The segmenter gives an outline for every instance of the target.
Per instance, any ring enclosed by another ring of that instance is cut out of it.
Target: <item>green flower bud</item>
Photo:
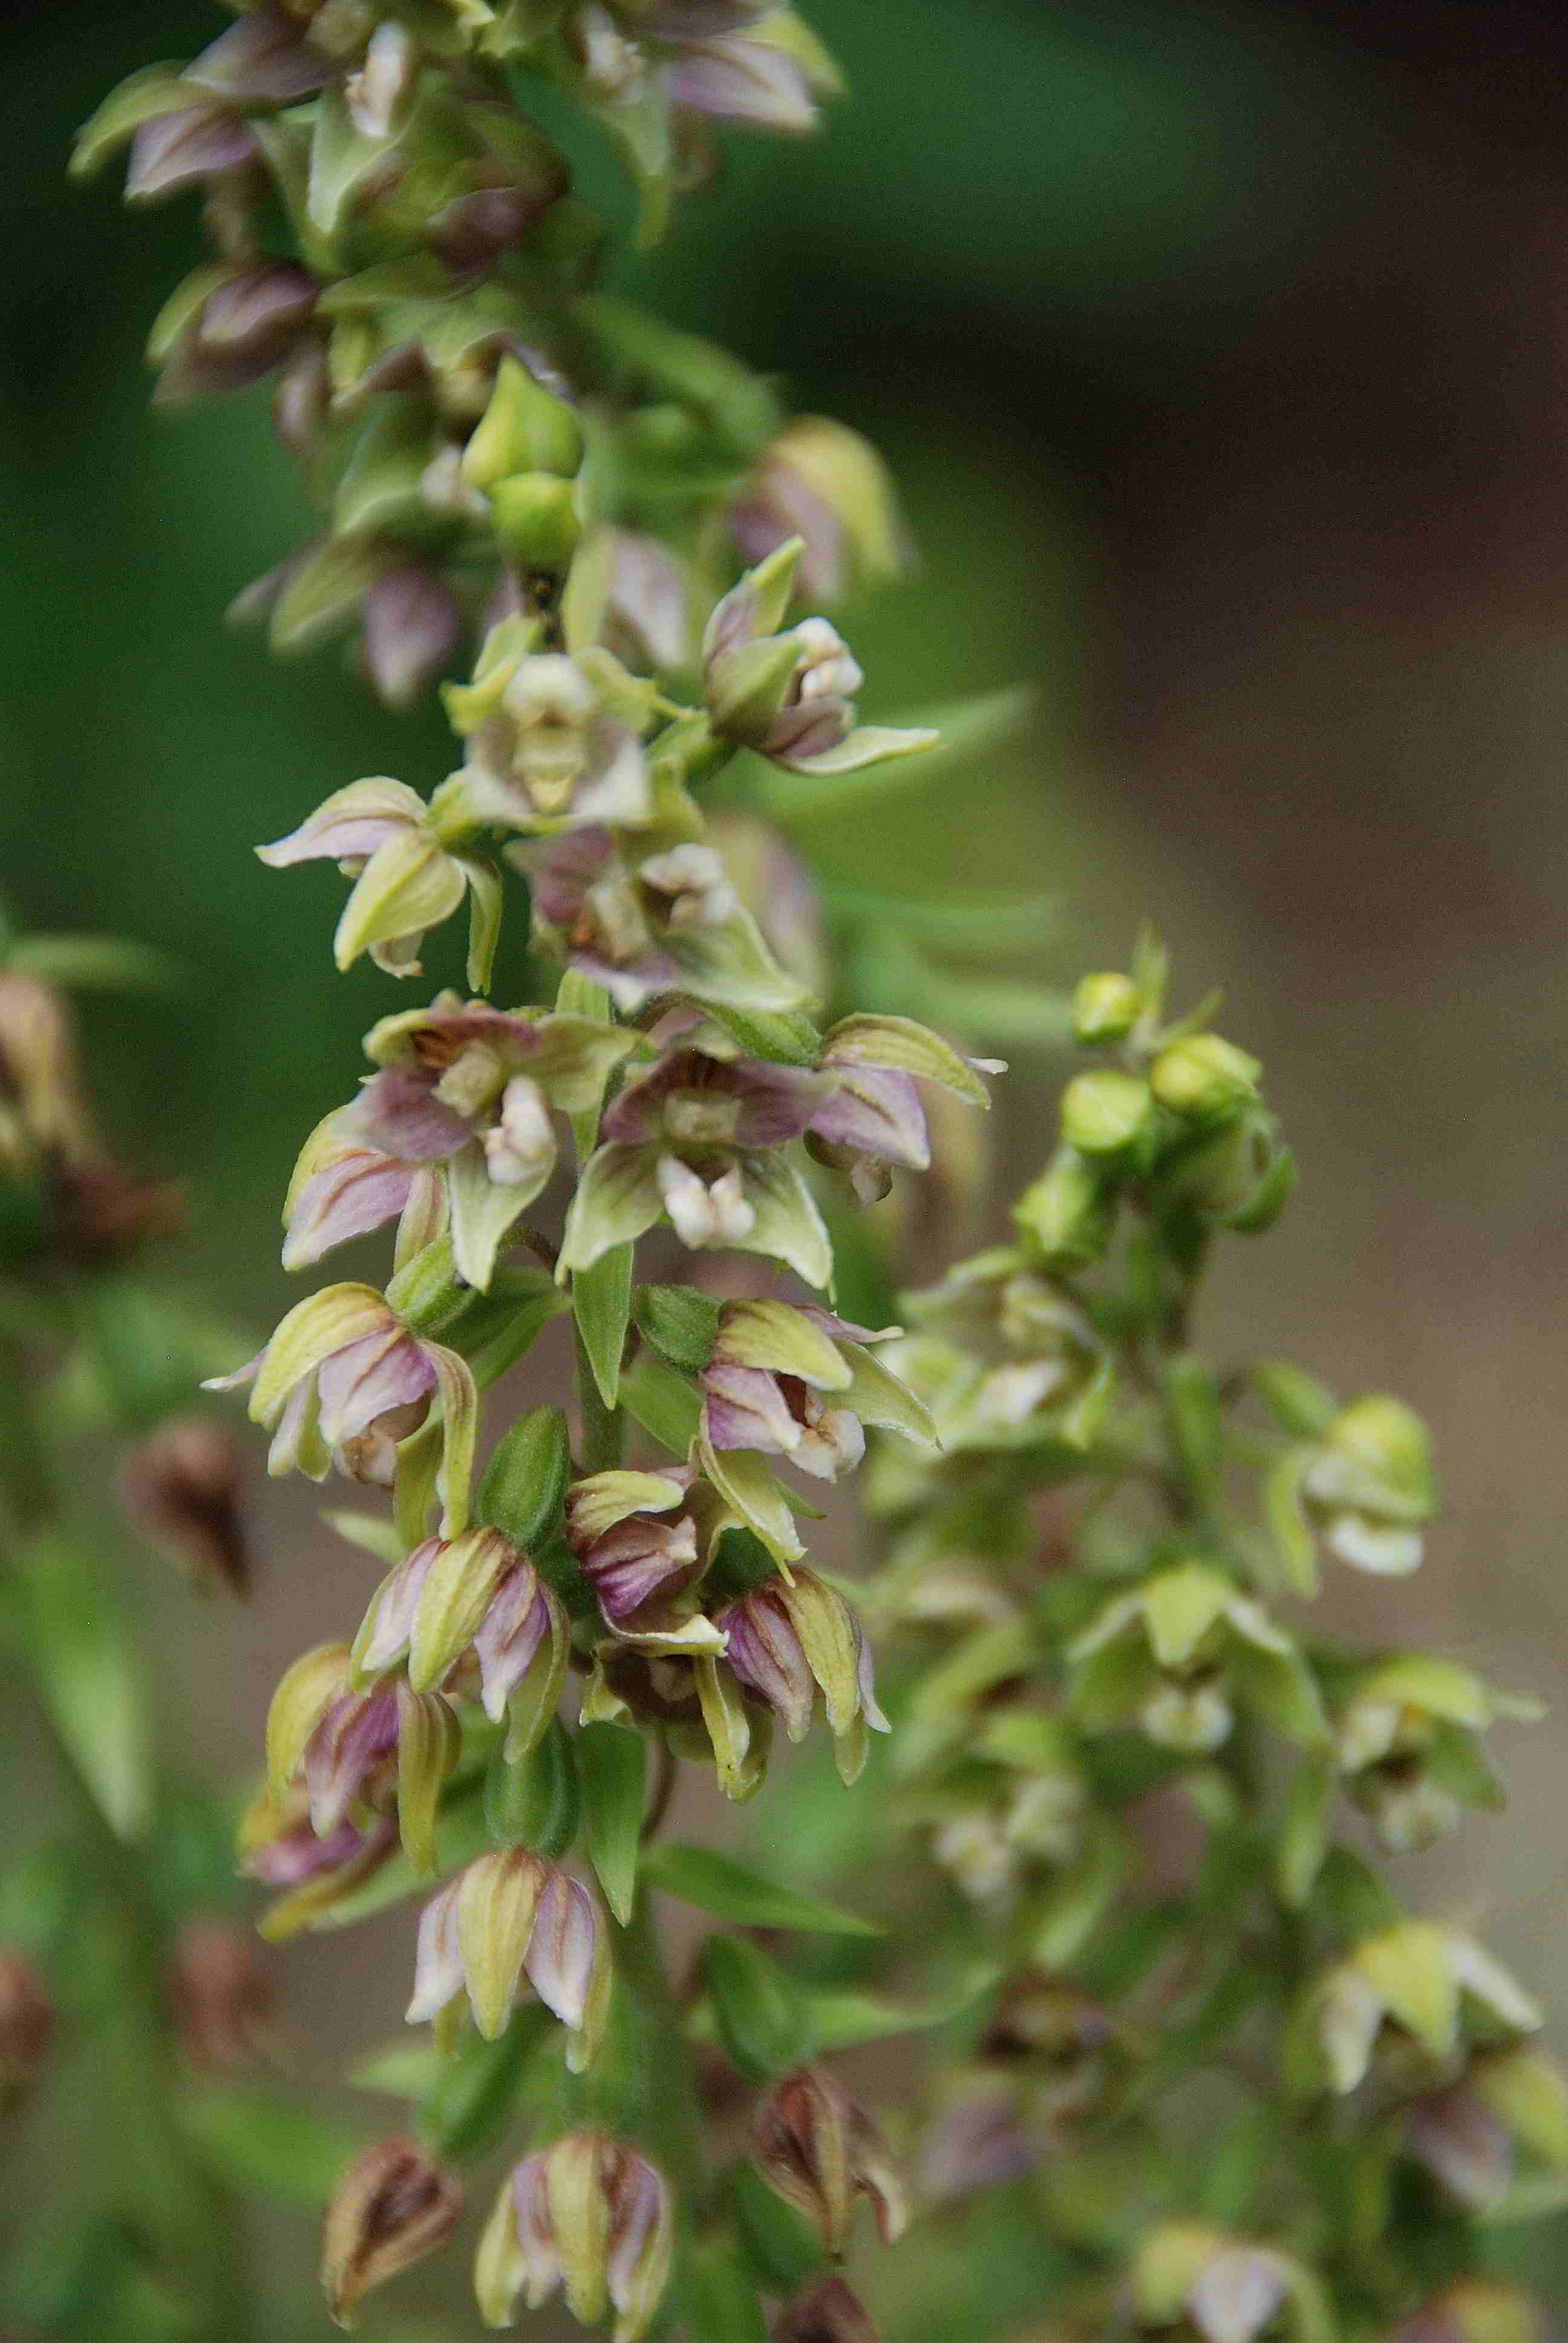
[[[1061,1101],[1061,1130],[1064,1140],[1083,1155],[1097,1156],[1119,1153],[1135,1144],[1151,1127],[1154,1107],[1148,1083],[1140,1076],[1111,1068],[1081,1073],[1068,1084]]]
[[[1076,1039],[1086,1044],[1122,1040],[1133,1028],[1145,1007],[1140,990],[1130,977],[1113,972],[1090,974],[1080,980],[1073,996],[1073,1021]]]
[[[461,460],[460,477],[467,487],[486,492],[516,474],[552,475],[564,481],[574,477],[581,465],[583,447],[582,429],[571,407],[539,385],[516,357],[505,357],[500,362],[489,403],[468,441]]]
[[[1175,1041],[1159,1053],[1151,1068],[1150,1084],[1160,1104],[1182,1118],[1205,1119],[1225,1113],[1255,1097],[1261,1069],[1259,1061],[1215,1034],[1195,1034]]]
[[[1028,1242],[1053,1268],[1077,1267],[1100,1258],[1109,1243],[1114,1222],[1114,1200],[1091,1160],[1071,1146],[1059,1146],[1044,1172],[1024,1192],[1013,1209],[1013,1219]]]
[[[558,575],[567,571],[580,538],[581,526],[576,508],[575,484],[543,472],[528,472],[508,477],[495,484],[491,495],[498,537],[506,554],[528,570]]]

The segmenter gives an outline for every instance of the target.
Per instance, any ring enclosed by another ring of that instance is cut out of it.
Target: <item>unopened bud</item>
[[[460,2219],[464,2197],[458,2182],[410,2137],[395,2137],[377,2144],[349,2167],[337,2182],[327,2210],[320,2278],[332,2318],[338,2326],[349,2327],[362,2295],[442,2248]]]
[[[1111,1068],[1079,1074],[1068,1085],[1061,1101],[1061,1131],[1066,1142],[1086,1156],[1115,1154],[1135,1143],[1150,1127],[1153,1103],[1149,1086],[1141,1076]]]
[[[831,2257],[839,2258],[847,2248],[857,2195],[871,2201],[883,2244],[892,2243],[907,2225],[908,2208],[903,2186],[881,2133],[829,2074],[819,2067],[800,2067],[779,2081],[759,2109],[753,2130],[757,2161],[769,2184],[814,2226]]]
[[[515,357],[506,357],[500,362],[490,400],[463,454],[460,475],[467,487],[487,491],[518,474],[572,478],[582,461],[582,430],[571,407],[536,381]]]
[[[1145,1006],[1140,989],[1131,978],[1117,972],[1088,974],[1078,983],[1073,999],[1073,1024],[1078,1041],[1086,1043],[1112,1041],[1123,1038],[1135,1025]]]
[[[1150,1074],[1150,1084],[1158,1101],[1171,1112],[1186,1118],[1205,1119],[1226,1112],[1256,1098],[1261,1068],[1258,1061],[1216,1034],[1207,1033],[1188,1036],[1171,1044],[1155,1058]]]
[[[171,1420],[130,1452],[121,1471],[120,1490],[125,1505],[157,1544],[187,1568],[204,1592],[224,1591],[241,1597],[249,1591],[249,1566],[237,1496],[238,1462],[235,1444],[225,1432],[203,1417],[188,1416]]]
[[[556,575],[566,571],[580,540],[581,528],[576,507],[574,483],[542,471],[517,474],[497,482],[491,491],[497,534],[505,554],[526,569]]]
[[[589,2325],[613,2311],[613,2343],[637,2343],[652,2322],[668,2283],[674,2242],[670,2194],[660,2174],[637,2150],[598,2130],[573,2131],[518,2165],[506,2179],[479,2246],[475,2285],[482,2315],[490,2327],[510,2324],[519,2293],[533,2309],[561,2286],[574,2317]]]

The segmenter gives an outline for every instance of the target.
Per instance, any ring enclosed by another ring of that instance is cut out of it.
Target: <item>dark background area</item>
[[[1555,1704],[1551,1721],[1509,1742],[1515,1805],[1412,1869],[1435,1909],[1474,1915],[1565,2023],[1568,1580],[1562,1564],[1563,920],[1568,840],[1559,810],[1568,709],[1568,15],[1543,7],[1047,5],[1020,0],[820,0],[812,19],[844,60],[853,92],[815,143],[734,145],[726,181],[628,281],[883,442],[897,463],[923,562],[914,578],[850,618],[874,712],[1022,679],[1037,697],[1028,742],[918,817],[934,878],[1044,882],[1063,906],[1038,962],[1049,976],[1120,961],[1144,917],[1171,941],[1186,994],[1224,987],[1227,1032],[1262,1053],[1303,1169],[1301,1195],[1275,1236],[1228,1254],[1211,1325],[1216,1343],[1299,1355],[1342,1390],[1396,1387],[1432,1421],[1448,1510],[1418,1582],[1335,1588],[1343,1624],[1430,1642]],[[339,896],[330,873],[266,874],[249,853],[348,779],[383,769],[426,788],[445,769],[438,719],[394,719],[344,683],[334,652],[281,669],[219,621],[226,602],[303,533],[304,505],[256,400],[149,417],[139,347],[196,234],[179,205],[135,216],[64,180],[67,134],[124,71],[202,46],[218,20],[195,0],[51,0],[4,35],[0,412],[0,885],[26,923],[126,932],[176,951],[195,973],[182,995],[94,1006],[96,1061],[125,1143],[192,1186],[194,1243],[170,1273],[262,1324],[283,1300],[274,1214],[300,1137],[353,1081],[359,1032],[387,1003],[373,972],[333,980],[326,944]],[[281,1664],[342,1616],[356,1565],[313,1545],[294,1490],[262,1490],[257,1603],[241,1623],[148,1585],[169,1654],[169,1745],[240,1772]],[[1000,1122],[1010,1175],[1044,1154],[1055,1066],[1020,1060]],[[325,2040],[356,1956],[338,1941],[286,1963]]]

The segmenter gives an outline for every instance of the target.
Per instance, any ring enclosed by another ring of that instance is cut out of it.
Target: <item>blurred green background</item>
[[[897,464],[922,560],[913,578],[849,618],[876,714],[1022,679],[1037,696],[1028,740],[896,830],[939,883],[1041,883],[1060,895],[1040,972],[1118,962],[1142,917],[1158,921],[1189,992],[1224,987],[1227,1031],[1262,1053],[1303,1169],[1300,1200],[1262,1252],[1232,1247],[1215,1306],[1214,1341],[1301,1356],[1341,1388],[1397,1387],[1432,1419],[1445,1476],[1447,1520],[1414,1586],[1336,1589],[1342,1624],[1440,1643],[1504,1683],[1557,1698],[1552,1720],[1513,1742],[1511,1824],[1473,1824],[1418,1873],[1434,1906],[1485,1914],[1498,1949],[1568,2016],[1563,1805],[1568,1581],[1561,1568],[1563,1204],[1561,742],[1568,727],[1567,137],[1559,111],[1568,21],[1515,6],[1054,5],[1026,0],[820,0],[813,17],[848,67],[852,95],[813,143],[733,143],[722,186],[685,215],[674,248],[626,272],[667,309],[881,440]],[[140,347],[155,307],[196,249],[196,223],[179,205],[135,216],[64,181],[68,132],[132,65],[201,47],[217,15],[194,0],[47,0],[5,34],[0,365],[0,886],[25,924],[128,933],[176,952],[195,973],[186,992],[93,1008],[95,1067],[124,1147],[191,1186],[193,1242],[169,1272],[260,1325],[279,1307],[275,1211],[302,1133],[352,1085],[360,1031],[388,1003],[374,971],[330,977],[331,872],[266,873],[250,853],[345,780],[379,769],[427,788],[445,770],[439,721],[394,719],[345,681],[335,652],[283,669],[220,622],[226,601],[304,533],[302,496],[268,432],[265,392],[173,418],[147,414]],[[146,1600],[168,1656],[165,1732],[173,1755],[241,1772],[280,1666],[343,1617],[362,1572],[314,1542],[294,1488],[258,1491],[259,1588],[247,1615],[203,1612],[149,1579]],[[367,1981],[362,1950],[336,1940],[280,1957],[301,2032],[339,2050],[351,1976],[357,2040],[386,2033],[404,1980]],[[1020,1177],[1044,1151],[1053,1063],[1014,1053],[1000,1147]],[[864,817],[822,841],[845,864],[879,851]],[[1568,2235],[1537,2253],[1551,2291],[1568,2303]]]

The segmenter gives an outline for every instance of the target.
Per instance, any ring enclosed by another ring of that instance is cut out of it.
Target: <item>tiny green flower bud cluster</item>
[[[1016,1241],[980,1253],[903,1305],[913,1332],[881,1355],[929,1407],[940,1446],[877,1453],[865,1489],[885,1525],[886,1564],[867,1592],[868,1615],[905,1647],[889,1694],[901,1811],[974,1914],[964,1941],[990,1966],[962,2039],[938,2069],[923,2169],[929,2197],[954,2201],[1034,2173],[1046,2223],[1077,2266],[1091,2332],[1401,2339],[1454,2329],[1491,2301],[1473,2227],[1568,2173],[1568,2088],[1536,2041],[1542,2010],[1469,1930],[1406,1913],[1374,1858],[1420,1848],[1502,1797],[1485,1747],[1493,1725],[1541,1714],[1455,1662],[1414,1650],[1349,1654],[1321,1635],[1306,1609],[1322,1560],[1388,1577],[1418,1566],[1436,1503],[1427,1433],[1406,1404],[1376,1394],[1342,1404],[1305,1373],[1277,1362],[1215,1367],[1194,1346],[1194,1313],[1217,1237],[1266,1226],[1286,1196],[1289,1166],[1254,1060],[1196,1015],[1167,1022],[1163,956],[1146,943],[1131,974],[1091,977],[1077,991],[1073,1022],[1098,1061],[1066,1085],[1058,1151],[1015,1210]],[[1189,2174],[1180,2128],[1186,2104],[1210,2109],[1215,2168]],[[1431,2295],[1433,2268],[1455,2274],[1448,2295]]]

